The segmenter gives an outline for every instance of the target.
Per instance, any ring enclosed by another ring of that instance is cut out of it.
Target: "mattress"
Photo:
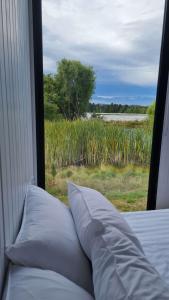
[[[138,212],[122,213],[128,223],[140,241],[143,248],[145,254],[148,259],[160,274],[163,279],[169,284],[169,208],[164,210],[148,211],[142,212]]]

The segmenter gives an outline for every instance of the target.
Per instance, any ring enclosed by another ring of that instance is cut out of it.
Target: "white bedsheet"
[[[144,250],[145,254],[149,260],[160,274],[165,281],[169,284],[169,208],[164,210],[149,211],[141,212],[137,212],[123,213],[123,215],[130,226],[133,230],[140,241]]]

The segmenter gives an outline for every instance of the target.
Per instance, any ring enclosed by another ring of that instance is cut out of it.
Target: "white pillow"
[[[102,195],[98,192],[94,190],[69,183],[68,190],[69,200],[78,235],[83,248],[92,262],[93,270],[93,279],[95,296],[97,300],[125,300],[129,299],[148,300],[165,300],[169,299],[169,288],[146,258],[139,242],[125,220],[109,201]]]
[[[6,300],[50,300],[94,300],[90,294],[82,288],[77,285],[71,281],[59,274],[55,272],[47,270],[43,270],[35,268],[22,267],[18,266],[11,266],[9,273],[9,277],[6,292]]]
[[[69,208],[60,201],[46,192],[44,190],[34,186],[30,186],[26,199],[25,204],[23,220],[21,228],[15,243],[7,248],[6,254],[13,263],[30,267],[38,267],[44,269],[52,270],[61,274],[84,288],[91,293],[93,292],[92,283],[91,266],[89,261],[82,250],[76,233],[72,216]]]

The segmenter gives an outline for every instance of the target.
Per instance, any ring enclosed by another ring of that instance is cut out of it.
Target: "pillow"
[[[23,267],[17,266],[11,266],[9,273],[9,277],[6,292],[6,300],[48,300],[46,299],[53,300],[71,300],[69,299],[78,300],[93,300],[92,296],[85,290],[66,278],[56,272],[34,268]]]
[[[142,300],[169,299],[169,288],[146,258],[139,242],[125,220],[110,202],[102,195],[98,191],[68,183],[68,192],[71,209],[80,241],[84,250],[92,262],[93,270],[93,279],[95,296],[97,300],[122,300],[133,299]]]
[[[56,198],[50,195],[42,189],[35,186],[30,186],[25,203],[23,219],[20,231],[16,240],[16,242],[8,247],[6,253],[8,257],[13,263],[30,267],[36,267],[56,271],[84,288],[92,294],[92,285],[91,266],[81,247],[76,233],[72,216],[69,208]]]

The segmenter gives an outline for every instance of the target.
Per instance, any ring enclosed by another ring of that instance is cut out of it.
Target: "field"
[[[122,122],[118,123],[109,123],[99,120],[83,120],[70,121],[63,120],[55,122],[46,121],[45,125],[46,147],[46,187],[48,191],[67,203],[67,191],[66,182],[70,180],[78,184],[90,187],[100,191],[122,211],[142,210],[146,208],[146,202],[148,183],[149,167],[151,147],[152,129],[148,122],[138,123],[126,123]]]

